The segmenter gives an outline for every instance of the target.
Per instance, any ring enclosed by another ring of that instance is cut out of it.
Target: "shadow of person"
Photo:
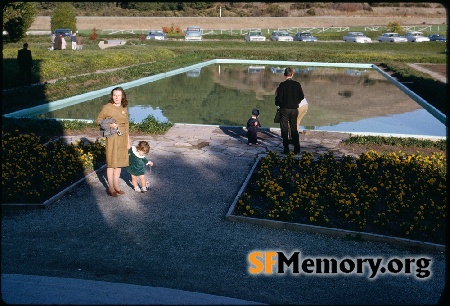
[[[219,126],[219,129],[225,134],[236,139],[244,138],[248,137],[246,135],[246,131],[243,127],[237,126]]]

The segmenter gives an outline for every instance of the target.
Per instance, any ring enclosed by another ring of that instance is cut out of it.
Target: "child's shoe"
[[[141,191],[143,192],[147,192],[148,190],[148,188],[146,187],[142,187]]]
[[[139,186],[135,186],[137,187],[134,187],[134,190],[137,192],[141,192],[141,188],[140,190]]]
[[[150,183],[148,182],[146,182],[146,185],[147,191],[150,190]]]

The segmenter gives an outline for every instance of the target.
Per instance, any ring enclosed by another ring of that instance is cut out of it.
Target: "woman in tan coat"
[[[106,157],[108,186],[107,194],[116,198],[118,194],[124,194],[126,193],[119,188],[119,180],[121,172],[121,168],[129,166],[128,149],[131,147],[129,133],[129,123],[128,102],[124,90],[120,87],[116,87],[111,92],[111,96],[108,102],[108,104],[104,105],[97,118],[96,123],[100,124],[104,119],[111,118],[115,121],[109,125],[113,129],[118,128],[117,133],[116,133],[106,138]]]

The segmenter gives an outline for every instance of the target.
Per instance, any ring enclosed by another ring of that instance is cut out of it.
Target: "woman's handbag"
[[[103,120],[102,120],[99,125],[100,130],[99,128],[98,134],[100,137],[104,137],[108,138],[117,133],[120,137],[121,134],[118,128],[111,128],[109,127],[111,123],[113,123],[116,121],[112,118],[107,118]]]
[[[278,107],[274,118],[274,123],[280,123],[281,121],[281,117],[280,112]]]

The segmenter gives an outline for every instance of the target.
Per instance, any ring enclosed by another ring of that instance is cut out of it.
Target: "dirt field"
[[[256,28],[286,28],[309,27],[339,27],[362,26],[387,26],[389,22],[398,22],[402,25],[447,25],[447,19],[446,14],[442,15],[437,14],[431,17],[427,15],[423,16],[411,15],[380,17],[382,16],[326,16],[304,17],[224,17],[218,18],[212,17],[77,17],[77,30],[91,30],[95,28],[98,30],[140,30],[159,29],[172,26],[184,29],[188,26],[196,25],[206,29],[219,29],[230,30]],[[44,16],[38,16],[29,30],[50,30],[50,17]]]

